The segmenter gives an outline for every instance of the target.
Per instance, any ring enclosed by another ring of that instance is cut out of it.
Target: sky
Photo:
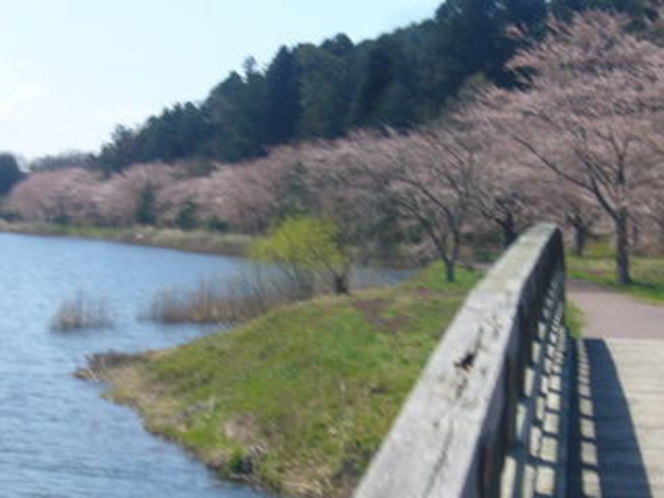
[[[247,56],[254,56],[262,68],[269,62],[280,46],[307,42],[318,43],[343,31],[356,42],[432,17],[440,0],[250,0],[0,0],[0,151],[9,151],[27,159],[74,150],[96,152],[108,139],[117,124],[133,126],[177,102],[202,101],[211,89],[233,70],[240,70]]]

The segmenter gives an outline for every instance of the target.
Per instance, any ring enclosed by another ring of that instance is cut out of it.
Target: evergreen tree
[[[255,60],[249,58],[244,65],[244,73],[233,72],[212,90],[200,107],[192,103],[178,104],[149,119],[138,129],[118,127],[99,155],[98,162],[107,173],[114,173],[137,161],[170,161],[197,156],[232,162],[254,158],[265,154],[268,147],[302,138],[318,137],[333,138],[343,136],[351,127],[366,126],[406,129],[436,118],[453,104],[469,80],[485,80],[510,88],[524,80],[505,64],[523,43],[505,35],[508,26],[516,26],[537,41],[544,33],[547,8],[557,16],[567,18],[577,11],[593,8],[626,12],[633,17],[632,29],[642,27],[647,19],[657,15],[650,0],[552,0],[550,4],[543,0],[446,0],[437,10],[434,18],[356,45],[345,34],[339,34],[318,45],[304,44],[295,48],[281,47],[264,72],[257,69]]]
[[[380,109],[380,100],[386,90],[395,79],[398,51],[399,47],[392,37],[385,35],[376,42],[371,44],[367,52],[364,66],[362,70],[362,81],[355,102],[354,117],[353,122],[357,124],[381,124]]]
[[[503,32],[505,25],[500,6],[495,0],[449,0],[440,6],[436,14],[441,37],[441,48],[443,52],[453,57],[459,64],[460,73],[459,84],[467,77],[482,72],[486,74],[495,81],[500,82],[505,78],[504,65],[511,54],[510,47],[505,38]]]
[[[207,121],[211,127],[212,133],[205,146],[206,154],[218,159],[226,161],[236,161],[263,155],[264,132],[263,131],[264,77],[255,70],[255,62],[248,60],[245,64],[245,74],[244,78],[236,72],[231,73],[224,81],[213,90],[203,106],[203,112]]]
[[[296,136],[297,128],[300,115],[300,72],[297,60],[294,52],[282,46],[270,65],[265,76],[265,105],[264,109],[265,141],[269,145],[288,142]]]
[[[150,184],[146,184],[141,190],[136,201],[136,206],[134,216],[136,222],[142,225],[151,225],[155,224],[157,218],[155,210],[156,198],[156,191],[154,186]]]
[[[299,128],[299,135],[306,137],[317,137],[334,138],[342,135],[344,131],[349,108],[350,86],[346,60],[342,57],[335,55],[335,51],[324,50],[313,45],[304,45],[298,48],[299,65],[301,69],[301,99],[300,103],[301,113]]]
[[[128,127],[118,125],[112,135],[111,141],[103,146],[99,158],[99,162],[102,170],[108,175],[119,172],[138,160],[137,147],[136,132]]]
[[[0,196],[5,195],[10,192],[14,185],[21,180],[24,176],[19,167],[15,157],[9,153],[0,153]]]
[[[321,45],[320,48],[325,51],[337,57],[346,57],[352,54],[355,47],[351,39],[346,34],[340,33],[330,39],[326,39]]]
[[[197,218],[198,204],[189,198],[180,208],[175,219],[175,225],[182,230],[190,230],[196,227],[198,223]]]
[[[505,23],[517,26],[520,29],[527,32],[538,32],[543,26],[547,13],[547,6],[545,0],[505,0],[504,4],[505,12]]]

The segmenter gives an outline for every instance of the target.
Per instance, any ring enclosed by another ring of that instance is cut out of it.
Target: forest
[[[120,126],[98,154],[71,154],[37,160],[30,175],[14,187],[1,207],[6,219],[100,226],[154,225],[260,234],[283,219],[304,214],[332,219],[343,228],[343,244],[358,248],[358,260],[374,255],[389,258],[404,242],[424,255],[441,258],[451,281],[466,240],[484,232],[499,233],[507,246],[532,220],[549,219],[567,227],[576,251],[582,252],[588,236],[597,228],[614,235],[616,255],[616,280],[629,283],[629,256],[640,244],[661,247],[664,236],[664,167],[662,142],[664,67],[660,7],[643,1],[621,2],[451,0],[441,5],[433,19],[357,45],[341,34],[316,46],[309,44],[281,48],[264,72],[248,59],[242,74],[232,73],[200,103],[176,104],[134,129]]]
[[[517,85],[517,75],[505,65],[524,42],[510,35],[510,29],[517,28],[536,40],[544,34],[547,13],[566,19],[575,11],[591,7],[626,12],[639,21],[656,18],[656,10],[645,0],[544,0],[450,0],[440,5],[433,19],[357,44],[344,34],[333,36],[320,44],[302,43],[292,47],[282,46],[265,68],[259,68],[255,60],[249,56],[241,70],[231,73],[200,102],[183,102],[164,109],[133,129],[120,124],[99,153],[88,157],[42,158],[33,164],[33,169],[48,169],[62,165],[71,165],[71,159],[95,165],[110,173],[120,171],[132,164],[158,161],[169,162],[189,158],[203,158],[224,162],[236,162],[263,156],[276,145],[315,138],[338,138],[357,128],[389,128],[406,130],[436,118],[455,101],[468,79],[480,75],[489,82],[508,89]]]

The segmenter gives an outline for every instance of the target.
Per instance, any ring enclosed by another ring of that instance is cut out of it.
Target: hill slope
[[[138,408],[150,430],[178,442],[225,477],[247,481],[291,496],[347,497],[362,474],[437,341],[478,275],[465,272],[456,284],[444,284],[444,270],[436,264],[412,280],[395,288],[365,291],[346,298],[326,297],[273,311],[267,315],[233,331],[209,336],[175,349],[118,360],[115,366],[95,373],[111,382],[110,398]]]

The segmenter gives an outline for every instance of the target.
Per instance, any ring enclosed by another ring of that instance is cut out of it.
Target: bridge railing
[[[473,290],[433,354],[355,493],[355,498],[495,497],[500,496],[563,496],[565,487],[565,399],[567,334],[562,324],[564,312],[564,267],[562,238],[558,228],[549,224],[540,224],[527,231],[493,267],[482,282]]]

